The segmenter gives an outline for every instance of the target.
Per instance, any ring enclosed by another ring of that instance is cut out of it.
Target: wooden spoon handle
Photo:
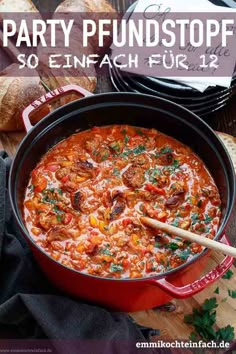
[[[190,241],[199,244],[208,248],[211,249],[219,251],[226,255],[229,255],[235,258],[236,258],[236,248],[221,243],[214,240],[209,239],[209,238],[198,235],[186,230],[158,221],[151,218],[145,217],[140,217],[141,222],[147,226],[161,230],[165,232]]]

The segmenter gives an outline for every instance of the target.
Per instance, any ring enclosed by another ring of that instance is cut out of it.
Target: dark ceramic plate
[[[210,100],[210,97],[206,97],[204,100],[195,102],[193,99],[188,101],[184,100],[179,100],[179,97],[174,97],[170,95],[164,94],[163,92],[151,89],[142,84],[137,81],[130,82],[130,77],[126,75],[122,77],[118,71],[112,70],[113,75],[120,84],[124,87],[125,91],[134,92],[145,93],[164,98],[175,102],[176,103],[181,104],[187,108],[194,111],[206,110],[206,108],[213,107],[221,103],[226,102],[230,97],[232,93],[232,89],[227,89],[223,90],[216,95],[214,95]]]
[[[206,105],[200,109],[199,108],[197,109],[193,107],[187,107],[189,106],[183,104],[183,106],[202,117],[204,117],[210,115],[210,113],[214,112],[225,106],[225,105],[230,97],[230,95],[226,98],[222,98],[224,99],[219,100],[219,102],[209,105],[211,106],[206,106]],[[117,77],[114,72],[113,73],[111,69],[110,72],[110,74],[111,80],[116,91],[121,92],[127,92],[128,88],[122,85],[122,84]],[[133,90],[129,90],[129,92],[137,92],[139,91],[135,91],[132,89]]]
[[[165,98],[174,100],[178,103],[192,104],[194,99],[200,103],[205,104],[205,102],[209,103],[209,100],[217,97],[217,96],[221,97],[225,94],[227,94],[229,90],[221,87],[210,87],[206,89],[204,93],[199,92],[199,91],[188,86],[184,84],[179,83],[173,80],[164,79],[146,76],[135,75],[131,75],[124,72],[120,72],[118,68],[114,68],[114,70],[120,78],[120,82],[124,81],[127,90],[135,92],[141,90],[141,92],[146,92],[146,87],[153,94],[154,92],[161,93],[165,94]],[[133,3],[128,9],[124,17],[128,21],[137,3]],[[223,0],[214,0],[210,1],[216,5],[228,6]],[[141,88],[136,89],[138,84]]]
[[[184,84],[179,83],[173,80],[130,74],[119,70],[119,69],[115,67],[110,70],[110,76],[113,85],[117,91],[136,92],[149,94],[167,99],[179,104],[180,104],[201,116],[205,116],[225,106],[232,94],[233,88],[236,88],[236,75],[232,80],[231,88],[227,89],[222,87],[210,87],[202,93]],[[135,7],[136,3],[133,3],[128,9],[124,17],[128,21]],[[216,0],[212,3],[219,5],[226,6],[225,2],[220,0]]]
[[[142,82],[138,76],[123,75],[119,70],[115,69],[114,68],[113,72],[119,80],[125,86],[128,91],[132,91],[137,92],[146,93],[162,97],[173,101],[177,103],[186,105],[187,106],[194,106],[198,107],[199,106],[204,105],[215,102],[223,98],[228,96],[231,92],[231,88],[229,89],[223,89],[214,94],[210,95],[204,95],[203,93],[201,99],[196,100],[192,98],[183,98],[178,96],[174,96],[170,94],[164,92],[160,89],[157,89],[153,86],[146,85]],[[236,83],[234,79],[234,86]]]

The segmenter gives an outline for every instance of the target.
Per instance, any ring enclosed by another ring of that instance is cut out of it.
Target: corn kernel
[[[113,225],[109,227],[108,234],[110,235],[114,235],[117,231],[118,227],[117,229],[117,225],[113,224]]]
[[[91,243],[94,245],[100,245],[102,242],[102,237],[98,235],[94,235],[91,239]]]
[[[159,212],[157,216],[157,219],[161,221],[163,220],[164,222],[167,216],[167,213],[164,211],[161,212]]]
[[[148,249],[146,250],[152,252],[154,248],[154,246],[152,245],[148,245],[146,249]]]
[[[99,228],[100,232],[101,232],[105,234],[107,233],[108,229],[107,225],[102,221],[99,221]]]
[[[52,252],[51,255],[51,257],[58,261],[60,258],[60,253],[54,252]]]
[[[113,258],[112,256],[107,255],[103,255],[101,258],[101,260],[107,262],[105,263],[109,263],[112,262]]]
[[[60,166],[67,167],[68,167],[72,165],[72,161],[64,161],[60,163],[62,165]]]
[[[76,179],[76,180],[78,183],[81,182],[85,181],[87,179],[84,177],[77,176]]]
[[[131,271],[130,274],[130,278],[141,278],[142,277],[142,273],[135,271]]]
[[[92,228],[93,227],[95,228],[98,227],[98,222],[95,216],[94,215],[90,215],[89,218],[89,222]]]
[[[132,234],[131,239],[132,237],[132,241],[136,246],[139,242],[139,236],[136,234]]]
[[[83,253],[85,249],[85,248],[83,244],[79,244],[76,249],[78,251],[76,252]]]
[[[186,220],[184,221],[180,224],[180,228],[185,229],[187,229],[190,225],[191,221],[190,220]]]
[[[39,236],[41,232],[41,230],[37,228],[32,228],[31,231],[35,236]]]
[[[199,199],[195,197],[191,197],[190,200],[192,205],[196,206],[198,203]]]

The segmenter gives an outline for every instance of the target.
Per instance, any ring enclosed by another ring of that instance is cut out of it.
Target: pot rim
[[[171,276],[194,263],[196,260],[205,255],[210,251],[208,248],[204,248],[200,253],[195,255],[187,262],[175,268],[160,274],[139,278],[116,278],[102,277],[85,273],[62,264],[49,255],[45,250],[35,243],[34,239],[31,236],[25,226],[18,213],[18,207],[14,205],[14,201],[13,194],[14,188],[11,187],[12,176],[16,158],[23,145],[34,130],[42,125],[54,114],[61,111],[66,107],[75,105],[79,102],[89,100],[99,97],[116,96],[123,96],[127,97],[127,95],[139,97],[142,96],[156,100],[155,102],[162,101],[178,108],[193,116],[203,124],[215,137],[223,149],[228,159],[231,171],[235,174],[233,164],[229,154],[223,143],[218,137],[215,131],[201,118],[186,108],[169,100],[151,95],[145,94],[125,92],[109,92],[107,93],[100,93],[92,96],[80,98],[79,100],[70,102],[58,108],[51,112],[38,122],[26,135],[19,145],[10,169],[8,187],[10,201],[14,217],[19,227],[25,238],[29,240],[34,247],[51,261],[55,262],[57,265],[75,273],[81,275],[98,280],[103,281],[136,282],[136,281],[143,282],[153,279],[157,280]],[[228,205],[224,219],[217,232],[214,238],[215,241],[224,236],[224,231],[232,214],[236,195],[236,181],[234,177],[233,190],[233,197],[231,205]],[[66,115],[61,114],[61,118]],[[136,105],[140,105],[138,101]]]

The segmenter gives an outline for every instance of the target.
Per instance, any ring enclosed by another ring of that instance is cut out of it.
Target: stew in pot
[[[146,227],[139,220],[140,216],[145,215],[181,228],[195,232],[200,237],[214,237],[219,225],[221,213],[221,203],[219,193],[212,177],[201,159],[189,148],[176,140],[153,129],[148,129],[116,125],[117,126],[98,127],[77,133],[62,141],[47,152],[32,172],[25,194],[24,209],[24,218],[27,229],[34,240],[44,251],[62,264],[85,273],[103,277],[124,278],[138,278],[156,275],[177,267],[202,251],[202,246],[184,240]]]

